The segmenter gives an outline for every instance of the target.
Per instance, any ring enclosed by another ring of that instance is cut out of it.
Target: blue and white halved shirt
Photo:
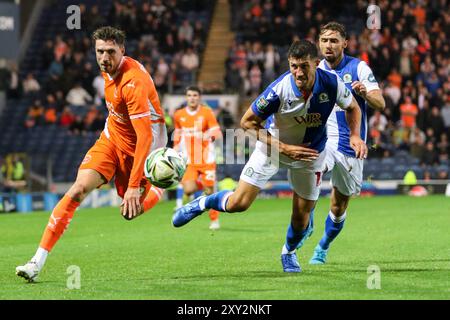
[[[368,93],[373,90],[380,89],[371,69],[364,61],[344,54],[343,59],[335,69],[330,69],[324,59],[319,63],[319,68],[329,71],[334,71],[344,82],[346,86],[352,93],[360,107],[362,116],[360,130],[361,138],[366,143],[368,130],[367,119],[367,102],[353,91],[350,84],[355,81],[361,81],[365,86]],[[331,149],[336,150],[348,156],[355,157],[356,155],[354,151],[350,146],[350,130],[345,118],[345,112],[341,110],[337,105],[335,107],[327,122],[327,129],[328,139],[327,144]]]
[[[251,106],[254,113],[262,119],[266,120],[266,127],[270,134],[284,143],[294,145],[310,144],[307,146],[320,152],[324,150],[327,139],[326,125],[328,118],[336,104],[345,109],[351,104],[352,96],[350,91],[336,73],[317,68],[312,92],[306,100],[295,83],[293,75],[289,72],[283,74],[266,88],[263,93],[258,96]],[[286,165],[293,165],[294,160],[280,153],[280,162]],[[262,147],[262,143],[258,142],[258,147]]]

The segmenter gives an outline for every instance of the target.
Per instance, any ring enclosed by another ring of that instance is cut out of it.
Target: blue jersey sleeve
[[[271,115],[277,112],[279,108],[280,104],[280,99],[278,95],[274,91],[271,87],[268,87],[262,94],[258,96],[251,106],[253,112],[259,117],[264,120],[265,120]]]

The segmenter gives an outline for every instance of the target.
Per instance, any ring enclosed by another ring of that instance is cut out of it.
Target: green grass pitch
[[[206,213],[182,228],[176,229],[171,226],[171,218],[174,202],[163,202],[145,215],[129,222],[121,217],[117,208],[85,209],[77,211],[71,225],[50,255],[37,283],[27,283],[15,275],[15,267],[25,262],[34,254],[49,216],[48,212],[25,214],[0,214],[0,299],[153,299],[157,300],[218,299],[250,300],[254,299],[287,300],[320,299],[450,299],[450,199],[443,196],[419,198],[393,196],[389,197],[357,198],[351,201],[345,228],[330,249],[328,264],[323,266],[310,266],[308,262],[314,248],[322,235],[329,202],[327,198],[320,198],[315,215],[315,232],[298,253],[303,272],[298,274],[284,274],[281,267],[280,254],[290,217],[291,203],[289,199],[257,200],[246,213],[221,214],[221,229],[213,233],[208,229],[209,219]],[[380,289],[368,289],[368,267],[374,265],[380,268]],[[67,282],[73,274],[67,271],[70,266],[79,266],[81,289],[67,289]]]

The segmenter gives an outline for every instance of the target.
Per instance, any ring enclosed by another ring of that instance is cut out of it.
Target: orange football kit
[[[174,139],[174,148],[185,155],[187,158],[187,167],[182,182],[189,181],[198,181],[202,187],[214,187],[216,178],[216,170],[214,141],[222,136],[220,127],[211,108],[203,105],[199,105],[196,111],[191,111],[186,107],[176,111],[174,115],[174,124],[175,128]],[[218,216],[218,212],[213,209],[210,213],[211,220],[216,220]]]
[[[137,61],[129,57],[124,56],[113,79],[108,73],[102,73],[105,80],[105,100],[109,113],[103,132],[92,148],[88,151],[78,170],[87,169],[93,169],[102,175],[108,182],[114,177],[118,195],[123,198],[128,187],[141,189],[141,203],[145,211],[154,206],[162,196],[162,190],[152,186],[143,175],[145,160],[151,150],[167,145],[167,137],[164,116],[153,81],[143,66]],[[79,203],[65,195],[54,209],[41,241],[40,247],[50,251],[69,224]]]

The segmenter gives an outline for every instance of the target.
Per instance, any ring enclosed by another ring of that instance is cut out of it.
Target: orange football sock
[[[218,219],[219,218],[219,214],[220,212],[216,210],[212,209],[210,209],[209,214],[210,220],[213,221]]]
[[[76,209],[80,204],[79,202],[74,200],[66,194],[64,196],[58,203],[55,207],[50,217],[49,222],[45,230],[40,243],[40,247],[50,252],[58,240],[66,230],[71,221],[73,216]]]
[[[159,188],[154,186],[152,186],[147,195],[143,203],[144,212],[148,211],[156,205],[163,195],[164,189]]]

